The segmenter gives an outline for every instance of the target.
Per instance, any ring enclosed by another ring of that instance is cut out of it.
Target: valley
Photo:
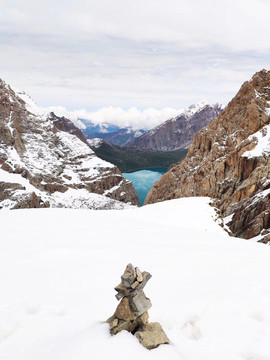
[[[92,140],[88,140],[88,143],[97,156],[102,159],[114,164],[123,172],[128,172],[136,170],[145,168],[162,167],[166,167],[166,168],[183,160],[187,153],[187,149],[180,149],[172,151],[157,151],[137,148],[133,147],[119,146],[111,144],[103,140],[94,139]]]

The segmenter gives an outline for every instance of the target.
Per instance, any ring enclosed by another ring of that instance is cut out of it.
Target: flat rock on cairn
[[[152,277],[150,273],[145,271],[142,273],[138,267],[135,268],[132,264],[128,264],[121,278],[121,283],[115,287],[117,294],[116,296],[117,300],[121,300],[113,316],[108,319],[107,322],[110,326],[110,332],[113,336],[123,330],[127,330],[137,337],[141,344],[148,349],[152,349],[157,347],[162,344],[169,344],[169,340],[159,323],[148,323],[149,316],[148,311],[152,305],[150,300],[144,294],[143,290],[148,280]]]

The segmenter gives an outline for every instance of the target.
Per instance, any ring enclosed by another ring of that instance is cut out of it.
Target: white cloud
[[[81,110],[69,111],[63,107],[50,107],[44,108],[48,112],[52,111],[59,116],[64,116],[73,121],[75,125],[82,129],[85,128],[84,124],[78,119],[83,119],[96,124],[108,123],[122,127],[130,127],[136,130],[144,128],[145,129],[150,129],[173,117],[179,115],[182,111],[182,109],[178,109],[166,108],[159,110],[153,108],[149,108],[141,111],[134,107],[127,110],[125,110],[119,107],[104,107],[96,111],[88,112],[83,109]]]

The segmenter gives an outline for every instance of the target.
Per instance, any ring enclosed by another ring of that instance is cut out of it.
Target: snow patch
[[[24,92],[16,90],[15,89],[15,94],[25,102],[26,109],[31,113],[34,115],[41,116],[47,115],[49,113],[46,111],[47,110],[40,107],[33,101],[31,97]]]
[[[269,156],[270,152],[270,124],[268,124],[260,130],[255,133],[248,138],[251,142],[256,142],[256,145],[254,149],[250,151],[247,151],[241,155],[244,157],[251,158],[255,157],[259,157],[265,155]]]
[[[99,148],[102,144],[103,143],[103,139],[99,138],[94,138],[92,139],[87,139],[87,141],[90,147]]]

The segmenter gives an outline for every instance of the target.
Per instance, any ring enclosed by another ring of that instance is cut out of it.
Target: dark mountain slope
[[[142,149],[167,151],[188,148],[192,141],[194,135],[200,130],[208,125],[211,120],[219,115],[223,111],[223,107],[218,104],[214,105],[210,105],[205,102],[204,102],[191,106],[181,114],[178,116],[165,122],[157,127],[147,132],[141,136],[126,144],[128,146],[136,147]]]

